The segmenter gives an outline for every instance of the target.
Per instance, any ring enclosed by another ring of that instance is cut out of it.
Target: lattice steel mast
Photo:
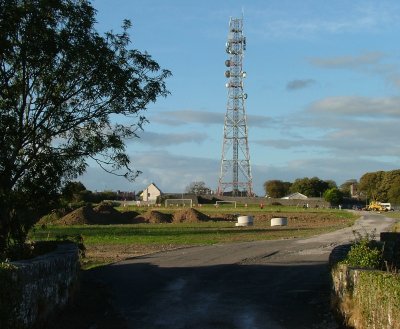
[[[228,69],[224,74],[228,79],[226,86],[228,89],[227,102],[227,106],[224,125],[224,131],[221,162],[221,168],[217,194],[223,195],[229,187],[233,196],[241,196],[239,195],[253,196],[253,189],[248,142],[248,136],[247,121],[245,109],[245,101],[248,95],[244,92],[243,85],[243,81],[247,74],[243,70],[243,59],[246,48],[246,39],[243,34],[243,18],[231,18],[229,24],[228,40],[226,44],[226,51],[229,55],[229,59],[224,62]]]

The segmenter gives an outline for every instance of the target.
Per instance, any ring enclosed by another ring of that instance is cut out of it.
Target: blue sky
[[[339,185],[348,179],[359,179],[364,172],[399,169],[400,101],[400,1],[389,1],[255,0],[251,1],[125,0],[96,0],[91,3],[97,10],[97,29],[101,32],[112,30],[118,33],[123,19],[130,19],[133,25],[131,31],[132,47],[149,53],[162,67],[172,71],[173,76],[166,81],[171,96],[149,105],[145,114],[149,121],[138,139],[128,142],[128,152],[135,168],[143,172],[133,184],[108,174],[96,167],[90,167],[85,175],[79,178],[91,190],[140,190],[153,181],[165,192],[182,192],[192,181],[204,181],[211,189],[216,189],[220,168],[223,126],[227,94],[224,62],[227,58],[225,47],[230,17],[240,17],[244,11],[244,33],[247,39],[247,49],[244,59],[244,68],[247,73],[244,88],[248,95],[246,110],[248,118],[250,154],[255,193],[262,195],[264,181],[274,179],[292,181],[297,178],[317,176],[322,179],[333,179]]]

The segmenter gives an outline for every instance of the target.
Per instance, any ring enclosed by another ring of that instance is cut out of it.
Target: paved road
[[[92,279],[101,280],[111,287],[114,303],[117,309],[126,320],[127,328],[144,329],[271,329],[303,329],[336,329],[337,327],[329,311],[330,282],[327,263],[330,252],[334,246],[350,242],[354,237],[352,231],[356,230],[362,233],[376,231],[377,236],[392,224],[393,220],[377,214],[365,213],[353,227],[307,239],[267,241],[196,247],[154,254],[125,261],[90,272]]]

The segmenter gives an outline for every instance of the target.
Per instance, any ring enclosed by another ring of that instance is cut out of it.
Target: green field
[[[69,236],[82,235],[85,245],[100,244],[161,244],[192,245],[223,243],[242,241],[265,240],[300,237],[304,237],[338,229],[350,225],[354,222],[355,216],[349,212],[334,210],[305,210],[292,207],[275,208],[273,212],[269,209],[260,209],[256,207],[248,208],[246,213],[254,216],[273,213],[277,216],[290,213],[302,217],[295,222],[289,222],[288,227],[271,227],[269,220],[256,220],[253,227],[236,227],[232,221],[212,221],[193,223],[147,224],[112,225],[55,226],[48,226],[44,228],[36,227],[31,233],[30,238],[36,240],[50,240],[62,236]],[[237,213],[237,209],[230,207],[216,209],[210,206],[199,209],[202,213],[209,215],[220,213]],[[156,209],[165,212],[170,212],[172,209]],[[312,222],[307,222],[310,215],[314,218]],[[120,210],[139,210],[133,208]],[[315,217],[320,221],[316,224]]]
[[[237,218],[231,214],[243,214],[255,216],[254,225],[249,227],[235,227],[235,221],[229,220],[214,220],[193,222],[153,224],[148,223],[116,225],[74,225],[66,226],[56,225],[36,226],[30,233],[29,238],[33,240],[46,240],[73,239],[77,236],[82,236],[87,256],[82,262],[84,268],[101,265],[127,258],[154,252],[191,246],[278,239],[287,239],[307,237],[332,231],[352,225],[357,217],[352,213],[345,211],[322,209],[306,209],[291,207],[265,207],[261,209],[257,206],[234,208],[228,205],[216,208],[212,206],[204,206],[196,209],[211,217],[218,218],[222,215],[231,215],[230,218]],[[280,227],[270,227],[270,216],[275,217],[284,216],[288,218],[288,226]],[[148,208],[124,207],[117,210],[124,211],[133,211],[140,214],[147,212]],[[156,208],[157,212],[172,213],[183,208]]]

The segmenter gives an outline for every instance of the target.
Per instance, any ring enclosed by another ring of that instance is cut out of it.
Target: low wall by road
[[[388,267],[394,269],[390,272],[361,268],[356,268],[340,263],[346,256],[351,246],[350,244],[338,246],[333,249],[330,255],[329,262],[331,267],[332,285],[332,294],[331,303],[333,311],[344,325],[357,329],[366,329],[387,328],[396,329],[400,328],[400,275],[398,271],[400,261],[399,257],[400,239],[400,233],[385,232],[381,232],[380,236],[380,240],[384,245],[383,257]]]
[[[333,287],[332,302],[333,311],[341,318],[345,325],[357,329],[396,328],[400,328],[400,274],[390,273],[382,271],[352,268],[341,264],[334,267],[332,271]]]
[[[79,257],[77,245],[69,244],[60,244],[54,252],[29,260],[7,263],[3,263],[0,272],[0,328],[29,328],[39,325],[55,312],[67,304],[77,287],[79,280]]]

